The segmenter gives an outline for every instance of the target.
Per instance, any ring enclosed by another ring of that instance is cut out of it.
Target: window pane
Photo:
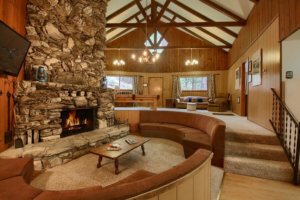
[[[133,78],[131,77],[120,77],[120,89],[125,90],[132,90],[133,88]]]
[[[119,87],[119,77],[113,76],[108,76],[106,77],[107,79],[107,87],[112,89],[116,89],[114,88]]]
[[[207,77],[183,77],[185,78],[180,78],[181,90],[207,90]]]

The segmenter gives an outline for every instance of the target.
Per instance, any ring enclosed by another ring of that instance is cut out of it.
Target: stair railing
[[[299,163],[300,141],[300,124],[277,93],[276,93],[275,89],[271,88],[273,94],[272,113],[272,119],[269,120],[282,146],[284,150],[293,169],[293,180],[295,184],[299,183],[298,175],[299,173]]]

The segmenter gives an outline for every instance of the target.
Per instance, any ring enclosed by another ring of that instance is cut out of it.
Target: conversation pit
[[[176,200],[185,199],[187,191],[192,198],[210,199],[218,195],[223,173],[222,168],[211,167],[211,161],[218,166],[223,166],[224,145],[224,141],[216,144],[216,136],[224,140],[225,128],[225,124],[220,120],[203,115],[189,113],[162,111],[141,111],[140,116],[141,121],[139,122],[140,132],[135,134],[148,137],[151,136],[151,140],[145,144],[145,156],[142,154],[140,149],[136,149],[120,157],[119,162],[119,167],[120,173],[115,175],[114,165],[112,160],[103,158],[102,167],[97,169],[98,156],[88,153],[76,159],[65,164],[38,173],[32,181],[33,167],[33,160],[27,157],[12,159],[1,159],[0,162],[6,162],[21,163],[18,170],[12,175],[7,175],[7,170],[11,167],[8,163],[5,167],[0,167],[0,193],[5,197],[14,199],[20,194],[8,189],[11,184],[20,191],[34,199],[94,199],[98,198],[109,199],[134,199],[138,197],[144,199],[158,198],[165,195],[177,194]],[[159,124],[171,127],[166,129],[162,128]],[[185,123],[184,119],[190,119],[191,123]],[[147,122],[148,129],[144,129]],[[192,147],[187,149],[187,144]],[[163,120],[166,116],[168,120]],[[197,186],[197,190],[192,189]],[[156,117],[161,115],[163,118]],[[154,126],[150,126],[152,122]]]

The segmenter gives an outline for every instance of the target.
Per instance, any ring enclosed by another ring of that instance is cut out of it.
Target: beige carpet
[[[103,158],[103,165],[100,169],[96,168],[98,157],[92,154],[88,154],[61,166],[59,166],[49,169],[34,179],[31,183],[32,186],[47,190],[62,190],[77,189],[92,186],[100,185],[104,187],[120,180],[130,175],[140,169],[144,169],[156,173],[162,172],[184,161],[185,160],[182,146],[179,144],[169,140],[159,139],[154,138],[145,145],[146,156],[142,156],[142,152],[140,148],[138,148],[120,158],[119,163],[120,167],[119,168],[121,172],[118,176],[114,174],[114,164],[112,160]],[[216,199],[219,192],[221,183],[223,178],[223,170],[213,167],[212,170],[212,199]]]

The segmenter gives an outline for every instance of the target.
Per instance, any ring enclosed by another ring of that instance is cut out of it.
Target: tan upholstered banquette
[[[159,174],[155,174],[142,170],[138,171],[130,176],[112,185],[102,188],[101,186],[91,187],[76,190],[60,191],[46,191],[35,188],[29,185],[30,178],[33,172],[33,158],[4,159],[0,159],[0,199],[3,200],[86,200],[114,200],[137,199],[158,199],[162,196],[171,195],[176,192],[177,197],[173,200],[183,200],[187,198],[186,194],[192,195],[193,199],[197,199],[210,200],[210,166],[212,154],[210,151],[204,150],[199,150],[182,163],[170,169]],[[197,190],[192,189],[197,186]],[[192,187],[186,187],[187,185],[191,186],[192,183]]]
[[[223,168],[225,145],[225,123],[218,119],[209,116],[198,114],[184,112],[164,111],[140,111],[140,122],[139,126],[141,135],[151,137],[157,137],[169,139],[180,143],[184,146],[185,156],[187,157],[191,156],[197,149],[201,148],[209,150],[213,152],[214,154],[212,161],[212,164]]]

